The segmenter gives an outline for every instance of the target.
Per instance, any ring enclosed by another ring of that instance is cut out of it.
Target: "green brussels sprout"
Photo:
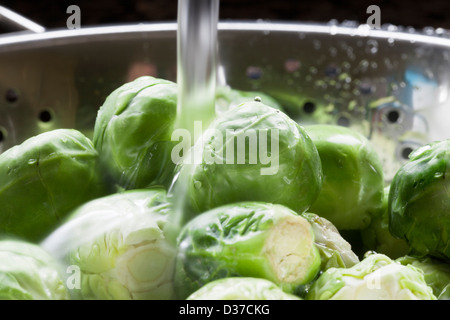
[[[215,280],[206,284],[189,296],[188,296],[186,300],[301,300],[301,298],[295,295],[286,292],[272,282],[268,280],[260,278],[244,277],[229,277]]]
[[[409,244],[404,240],[393,236],[389,229],[388,201],[389,197],[390,186],[386,186],[384,190],[383,208],[378,215],[374,216],[369,226],[361,231],[361,240],[367,252],[368,251],[373,251],[387,255],[392,259],[395,259],[405,255],[409,252]]]
[[[312,285],[306,297],[307,300],[435,300],[437,299],[432,290],[425,281],[423,274],[421,270],[411,265],[403,265],[385,255],[376,253],[366,255],[362,261],[350,268],[331,268],[322,273],[319,277]]]
[[[341,235],[338,230],[331,222],[324,218],[312,213],[305,213],[301,215],[308,220],[312,226],[315,237],[315,243],[320,252],[322,264],[321,265],[321,270],[324,271],[332,267],[349,268],[360,262],[359,257],[352,250],[351,244],[345,239]]]
[[[335,125],[305,125],[305,130],[314,143],[319,153],[323,172],[323,184],[319,195],[308,210],[329,220],[340,230],[357,230],[365,228],[370,224],[372,217],[381,210],[384,192],[384,177],[382,165],[378,155],[368,139],[358,132],[352,129]]]
[[[70,211],[85,202],[97,197],[105,195],[108,191],[98,170],[98,154],[91,141],[80,132],[73,129],[56,129],[32,137],[0,154],[0,232],[25,239],[32,242],[39,242],[58,225]]]
[[[300,94],[296,89],[296,94],[292,94],[292,92],[287,92],[284,83],[281,89],[274,89],[273,86],[269,88],[265,88],[264,92],[268,94],[279,103],[283,106],[284,112],[301,125],[322,124],[336,124],[337,120],[336,113],[337,109],[333,104],[325,101],[321,102],[317,101],[314,97]],[[352,108],[350,104],[348,108]]]
[[[450,139],[431,143],[418,148],[410,154],[408,162],[401,166],[393,178],[390,189],[388,208],[389,214],[389,225],[391,233],[398,238],[405,239],[410,246],[412,255],[421,256],[430,255],[442,258],[450,262],[450,178]]]
[[[45,250],[39,245],[16,238],[0,239],[0,300],[69,300],[70,297],[62,277],[60,266],[54,258]]]
[[[176,242],[177,228],[171,222],[171,205],[167,200],[166,191],[160,188],[130,190],[96,199],[86,203],[75,210],[64,223],[43,242],[42,246],[64,265],[73,269],[66,281],[71,284],[68,288],[73,299],[82,300],[142,300],[146,299],[161,300],[173,298],[173,272],[176,255]]]
[[[450,264],[446,263],[442,261],[428,256],[421,258],[406,255],[395,259],[400,263],[404,265],[412,265],[417,268],[422,270],[424,274],[424,278],[426,282],[432,289],[435,296],[440,300],[450,300]]]
[[[247,102],[256,100],[260,100],[264,104],[279,110],[283,111],[283,107],[275,99],[268,95],[264,93],[256,91],[247,91],[234,89],[230,87],[226,86],[218,86],[216,89],[216,102],[216,114],[219,114],[223,112]]]
[[[144,188],[150,185],[157,185],[168,186],[172,179],[175,166],[170,157],[172,146],[171,135],[176,117],[178,88],[176,84],[169,81],[148,76],[144,76],[125,84],[115,90],[108,96],[98,112],[94,128],[93,142],[100,155],[102,167],[112,182],[125,189],[133,189]]]
[[[319,193],[322,182],[322,173],[319,156],[312,141],[300,126],[282,112],[259,102],[252,101],[243,104],[219,115],[192,148],[179,167],[174,189],[185,209],[185,221],[202,212],[227,204],[245,201],[261,201],[284,205],[299,213],[306,211]]]
[[[259,202],[241,202],[241,203],[225,205],[202,213],[184,225],[178,237],[178,252],[175,273],[176,290],[179,298],[184,299],[205,284],[218,279],[230,277],[249,277],[262,278],[271,281],[290,294],[296,292],[297,288],[313,280],[319,271],[321,262],[320,254],[314,242],[314,233],[309,222],[304,218],[285,206]]]

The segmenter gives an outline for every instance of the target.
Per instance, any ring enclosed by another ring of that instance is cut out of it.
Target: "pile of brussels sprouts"
[[[32,137],[0,154],[0,299],[163,300],[245,300],[412,299],[433,300],[450,298],[450,140],[436,141],[415,150],[389,183],[385,181],[382,162],[370,142],[364,135],[349,128],[330,124],[300,125],[273,98],[258,92],[246,92],[225,88],[218,88],[216,117],[195,143],[183,150],[172,135],[177,114],[177,85],[171,81],[145,76],[124,84],[111,93],[99,109],[92,137],[71,128],[56,129]],[[246,152],[239,154],[238,141]],[[173,161],[175,153],[181,161]]]

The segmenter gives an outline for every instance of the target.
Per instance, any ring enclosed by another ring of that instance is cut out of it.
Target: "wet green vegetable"
[[[387,187],[380,159],[368,138],[348,127],[337,126],[331,107],[312,103],[303,96],[285,95],[272,90],[280,100],[261,92],[236,90],[230,87],[217,87],[216,118],[206,129],[194,123],[194,132],[175,127],[178,89],[174,82],[148,76],[121,85],[108,96],[98,111],[92,141],[75,129],[59,129],[38,135],[0,154],[0,234],[8,236],[0,239],[0,299],[78,300],[159,300],[176,299],[201,300],[445,300],[450,298],[449,245],[450,219],[449,167],[450,159],[450,140],[438,141],[415,150]],[[319,119],[329,125],[311,125]]]
[[[65,268],[76,267],[68,276],[67,282],[71,284],[70,292],[72,299],[93,300],[164,300],[173,298],[173,271],[176,253],[175,240],[178,229],[172,224],[171,213],[171,205],[167,200],[165,190],[160,188],[130,190],[89,201],[76,209],[62,225],[43,241],[42,246],[56,258]]]
[[[200,213],[222,205],[244,201],[262,201],[284,205],[299,213],[306,211],[318,195],[322,184],[322,170],[318,153],[310,138],[300,126],[282,112],[259,102],[254,101],[245,103],[219,115],[183,160],[176,183],[180,197],[184,197],[186,221]]]
[[[443,261],[430,257],[419,258],[411,256],[406,255],[399,258],[395,260],[404,265],[411,265],[417,268],[422,270],[424,274],[424,278],[426,282],[432,289],[435,296],[440,300],[450,300],[450,264],[446,263]]]
[[[315,281],[307,295],[307,299],[312,300],[436,300],[437,298],[433,293],[432,288],[427,285],[421,270],[411,265],[403,265],[382,254],[373,253],[368,255],[359,263],[349,268],[331,268],[322,273],[319,278]]]
[[[384,177],[382,165],[378,155],[367,138],[358,132],[348,128],[334,125],[311,125],[304,128],[315,144],[319,154],[323,172],[323,184],[319,195],[309,209],[309,211],[324,217],[334,224],[339,230],[359,230],[367,227],[373,218],[382,208],[384,192]]]
[[[266,105],[282,111],[283,111],[282,105],[276,100],[270,96],[262,92],[256,91],[247,91],[234,89],[228,86],[217,86],[216,89],[216,113],[219,114],[240,105],[240,104],[253,101],[258,100]]]
[[[260,278],[242,277],[230,277],[216,280],[208,283],[190,295],[186,300],[301,300],[298,296],[284,292],[283,290],[272,282],[268,280]]]
[[[70,298],[68,291],[64,282],[62,272],[64,271],[54,258],[39,245],[18,239],[0,239],[0,300],[69,300]]]
[[[450,178],[450,140],[444,140],[426,145],[419,148],[410,154],[409,161],[398,170],[392,181],[389,196],[389,216],[390,230],[394,236],[406,240],[410,247],[413,255],[419,256],[432,255],[450,261]]]
[[[22,143],[7,150],[0,155],[0,232],[19,237],[35,242],[40,241],[62,222],[64,218],[70,211],[87,201],[106,194],[108,189],[103,182],[98,167],[98,154],[90,140],[77,130],[69,129],[56,129],[30,138]]]
[[[319,271],[321,263],[320,253],[314,242],[314,234],[310,222],[285,206],[258,202],[244,202],[239,204],[227,205],[213,209],[199,215],[184,226],[178,238],[178,253],[176,266],[175,279],[178,297],[183,299],[206,284],[214,280],[230,277],[253,277],[266,279],[281,287],[285,291],[292,294],[299,286],[312,281]]]
[[[409,253],[410,249],[408,243],[403,239],[393,236],[390,231],[389,224],[388,204],[389,198],[390,186],[386,186],[384,190],[383,207],[379,214],[373,217],[369,226],[361,231],[361,242],[366,250],[370,250],[387,255],[391,258],[396,259]]]
[[[171,182],[175,165],[171,159],[171,149],[173,145],[171,138],[176,115],[177,101],[177,87],[175,83],[162,79],[148,76],[144,76],[123,85],[112,92],[99,109],[94,129],[93,141],[96,149],[98,150],[103,168],[110,181],[125,189],[134,189],[146,187],[150,185],[162,185],[167,187]]]
[[[360,261],[358,256],[353,251],[350,243],[342,237],[337,228],[328,220],[315,214],[309,213],[304,213],[302,216],[308,220],[312,226],[315,237],[315,243],[321,255],[321,259],[322,263],[321,268],[322,271],[332,267],[337,267],[348,268],[356,264]]]

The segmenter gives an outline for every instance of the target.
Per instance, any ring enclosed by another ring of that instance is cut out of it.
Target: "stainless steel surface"
[[[301,124],[314,123],[335,123],[355,128],[371,139],[383,158],[388,180],[410,150],[429,141],[450,138],[450,39],[442,35],[370,29],[366,26],[351,26],[327,24],[307,24],[244,22],[220,22],[218,29],[219,49],[219,76],[230,86],[237,89],[262,91],[273,96],[283,103],[288,113]],[[59,127],[74,127],[91,135],[97,110],[109,93],[120,85],[141,75],[152,75],[176,81],[176,39],[177,23],[161,23],[114,26],[104,26],[74,30],[53,30],[42,33],[16,33],[0,37],[0,93],[4,94],[0,102],[0,152],[37,133]]]

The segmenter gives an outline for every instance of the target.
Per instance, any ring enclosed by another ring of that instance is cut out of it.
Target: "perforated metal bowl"
[[[450,40],[439,31],[431,34],[386,29],[374,31],[366,26],[321,24],[246,22],[220,22],[218,32],[220,61],[219,82],[241,90],[257,90],[271,95],[282,103],[290,115],[300,123],[331,123],[351,127],[363,133],[372,140],[385,164],[388,181],[411,150],[425,143],[450,137]],[[0,102],[0,152],[38,133],[60,127],[76,128],[91,135],[98,108],[110,92],[124,83],[142,75],[152,75],[176,81],[176,23],[146,24],[92,27],[75,30],[52,30],[39,33],[21,32],[0,36],[0,94],[4,95]]]

